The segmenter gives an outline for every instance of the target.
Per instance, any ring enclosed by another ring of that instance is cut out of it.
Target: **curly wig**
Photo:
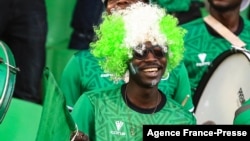
[[[97,38],[90,45],[91,52],[95,57],[99,58],[99,62],[104,72],[111,74],[111,78],[116,81],[123,79],[124,76],[128,68],[128,62],[132,59],[132,55],[133,49],[139,53],[143,52],[143,48],[138,48],[138,46],[146,42],[146,41],[150,41],[153,45],[158,45],[162,48],[166,55],[168,62],[166,70],[165,75],[169,72],[179,64],[183,57],[184,49],[184,36],[187,31],[178,26],[178,20],[171,15],[167,14],[165,10],[156,5],[152,4],[147,4],[140,2],[138,2],[122,10],[115,10],[110,14],[104,13],[102,17],[103,21],[99,26],[94,28]]]

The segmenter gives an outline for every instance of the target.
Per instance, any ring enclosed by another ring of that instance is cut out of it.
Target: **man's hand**
[[[87,135],[79,131],[80,132],[76,132],[76,131],[72,133],[70,138],[71,140],[72,141],[89,141],[89,139]]]

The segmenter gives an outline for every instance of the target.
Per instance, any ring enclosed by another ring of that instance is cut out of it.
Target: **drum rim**
[[[8,66],[6,66],[6,70],[7,68],[6,73],[6,80],[4,85],[4,89],[0,99],[0,108],[3,103],[3,100],[5,96],[7,91],[7,87],[9,83],[10,74],[10,70]],[[6,59],[6,63],[10,64],[9,63],[9,57],[7,51],[4,47],[4,46],[3,42],[0,42],[0,45],[4,52]]]
[[[243,50],[233,48],[228,50],[227,50],[222,53],[212,61],[211,65],[208,66],[207,71],[203,75],[197,87],[197,88],[194,93],[193,99],[194,109],[194,113],[196,112],[199,101],[206,86],[210,78],[218,67],[225,59],[231,55],[236,53],[240,53],[244,54],[245,57],[250,61],[250,60],[246,55]]]
[[[0,111],[1,109],[0,118],[0,125],[3,120],[9,107],[12,97],[14,90],[16,79],[16,74],[11,72],[11,68],[10,67],[6,65],[6,78],[4,86],[4,91],[3,89],[2,94],[0,100]],[[3,50],[5,56],[5,60],[6,59],[4,63],[9,64],[15,66],[15,59],[11,51],[6,44],[2,41],[0,41],[0,45]],[[7,100],[6,98],[7,96]]]

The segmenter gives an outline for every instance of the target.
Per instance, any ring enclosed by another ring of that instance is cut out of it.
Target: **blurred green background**
[[[72,54],[77,51],[70,49],[68,49],[68,45],[72,29],[70,26],[70,24],[76,0],[64,0],[63,2],[60,0],[46,0],[48,19],[48,32],[46,46],[46,51],[47,55],[46,60],[46,66],[50,68],[50,69],[54,75],[57,81],[60,81],[61,72]]]

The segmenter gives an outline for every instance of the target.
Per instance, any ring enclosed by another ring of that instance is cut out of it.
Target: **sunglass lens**
[[[134,57],[141,60],[142,59],[146,58],[146,57],[148,53],[147,52],[149,51],[145,50],[141,53],[143,54],[137,53],[139,52],[134,51]]]
[[[154,55],[155,57],[160,58],[164,57],[165,55],[165,53],[161,50],[163,49],[153,49]]]
[[[165,56],[165,54],[160,47],[154,47],[156,48],[151,49],[153,48],[149,49],[145,49],[142,53],[142,54],[139,53],[135,51],[133,52],[134,54],[132,55],[136,58],[141,60],[146,58],[147,57],[149,52],[153,53],[154,57],[159,58],[161,58]]]

